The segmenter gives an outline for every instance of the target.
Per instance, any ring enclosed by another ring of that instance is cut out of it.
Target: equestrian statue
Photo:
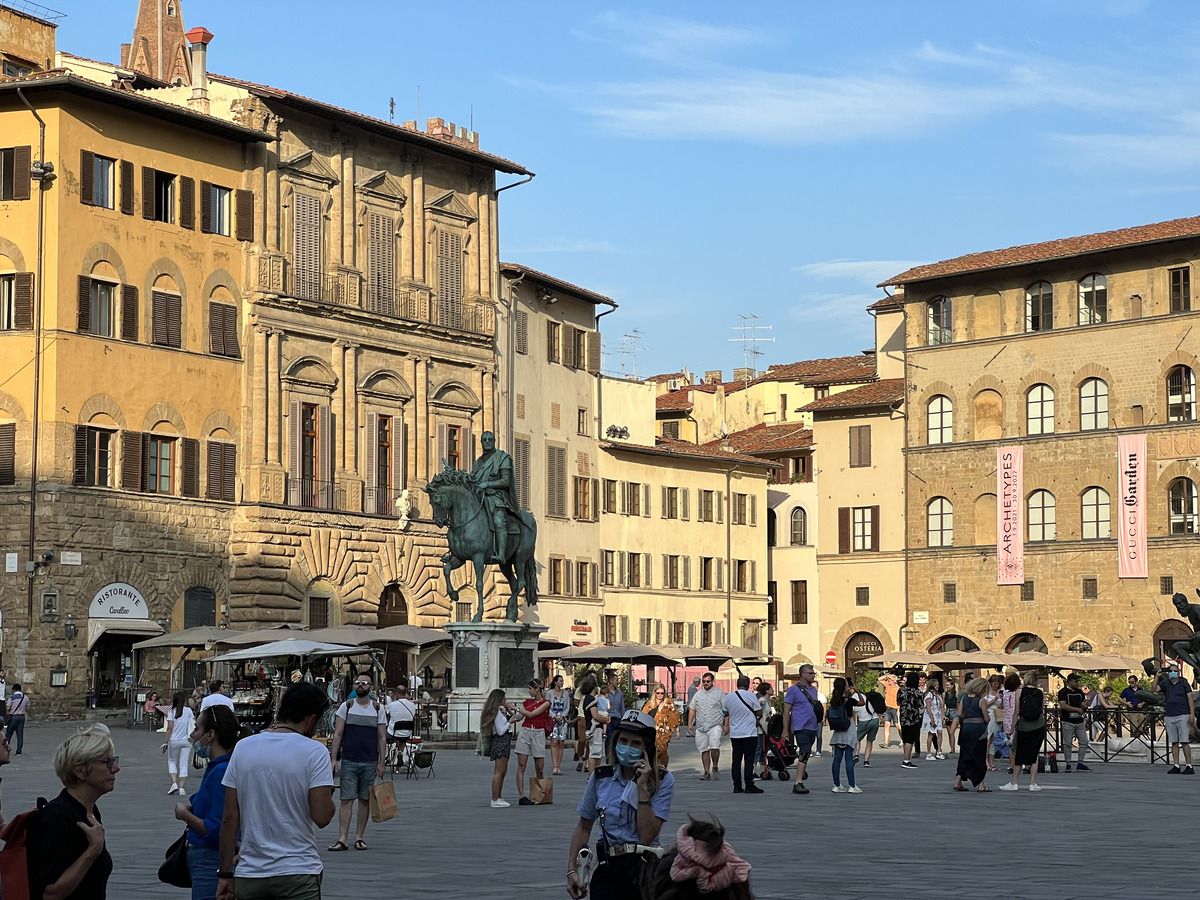
[[[436,475],[425,489],[431,500],[433,519],[438,526],[446,526],[449,552],[442,557],[448,595],[452,603],[458,602],[459,594],[451,582],[451,573],[469,560],[474,566],[478,605],[473,622],[484,621],[484,575],[487,564],[497,564],[510,586],[506,620],[515,622],[518,617],[518,595],[523,592],[528,606],[537,606],[537,577],[535,556],[536,522],[530,513],[521,509],[517,503],[512,457],[496,447],[494,434],[488,430],[480,438],[482,452],[470,473],[456,469],[443,459],[444,470]]]

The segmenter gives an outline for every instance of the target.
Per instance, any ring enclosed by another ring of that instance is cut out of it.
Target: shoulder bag
[[[742,695],[740,690],[736,690],[735,694],[745,707],[754,714],[756,723],[756,733],[761,736],[764,732],[762,717],[762,709],[756,711],[750,706]]]
[[[185,826],[183,835],[170,845],[166,852],[164,861],[158,869],[158,879],[162,882],[169,885],[184,888],[190,888],[192,884],[187,858],[188,843],[186,839],[188,830]]]
[[[823,705],[808,694],[808,692],[802,688],[798,688],[800,692],[811,705],[816,715],[818,726],[824,721],[825,715],[825,709]]]

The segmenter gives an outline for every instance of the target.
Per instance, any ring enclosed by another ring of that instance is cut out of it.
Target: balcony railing
[[[371,488],[363,488],[363,512],[368,514],[390,516],[395,514],[395,506],[390,490]]]
[[[286,499],[288,507],[348,511],[347,498],[345,485],[334,482],[329,482],[312,479],[288,477]]]

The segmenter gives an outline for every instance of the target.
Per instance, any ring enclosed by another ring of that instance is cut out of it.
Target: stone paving
[[[759,900],[808,897],[873,898],[1047,897],[1056,900],[1192,895],[1197,885],[1192,823],[1184,812],[1200,793],[1200,778],[1167,777],[1162,765],[1093,762],[1093,774],[1043,775],[1044,792],[980,795],[951,792],[954,761],[922,762],[916,771],[901,770],[897,750],[876,750],[871,769],[856,769],[863,795],[831,794],[830,756],[813,762],[809,797],[792,796],[790,783],[764,782],[765,795],[733,795],[725,768],[720,782],[699,781],[697,756],[687,739],[673,746],[678,791],[664,837],[671,837],[688,813],[716,813],[727,826],[729,840],[754,867],[752,884]],[[496,811],[487,805],[490,765],[468,751],[438,751],[435,778],[395,781],[401,817],[367,827],[368,852],[324,853],[326,898],[386,897],[457,898],[498,897],[565,898],[566,849],[585,778],[564,761],[566,774],[556,780],[555,806],[518,807],[512,779],[514,758],[505,792],[513,807]],[[122,767],[115,792],[100,801],[115,866],[110,898],[186,898],[186,892],[157,883],[155,873],[165,848],[183,828],[175,819],[160,734],[113,728]],[[53,749],[75,726],[64,724],[29,725],[24,754],[3,770],[3,810],[10,817],[61,789],[52,771]],[[336,820],[319,835],[322,849],[336,839]]]

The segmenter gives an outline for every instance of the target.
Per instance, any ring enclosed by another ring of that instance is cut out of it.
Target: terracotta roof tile
[[[885,379],[815,400],[800,409],[808,411],[855,408],[859,407],[889,405],[901,402],[904,398],[904,379]]]
[[[659,395],[656,399],[656,409],[661,410],[686,410],[691,409],[694,405],[689,388],[686,388]]]
[[[618,304],[608,297],[578,286],[564,280],[517,263],[501,262],[500,267],[502,271],[509,271],[518,274],[526,274],[567,291],[578,294],[582,298],[591,302],[608,305],[616,309]]]
[[[772,367],[757,379],[758,382],[785,380],[797,381],[806,384],[832,384],[871,380],[875,378],[876,366],[874,353],[851,356],[801,361]]]
[[[701,446],[688,442],[659,438],[655,446],[603,441],[600,447],[613,451],[621,451],[668,457],[680,457],[737,462],[768,468],[779,468],[774,463],[757,457],[722,449],[718,446],[706,445]]]
[[[1170,220],[1157,223],[970,254],[930,264],[914,267],[880,284],[880,287],[917,282],[946,276],[1065,258],[1096,252],[1178,239],[1200,237],[1200,216]]]
[[[798,423],[783,423],[771,425],[761,423],[748,429],[732,433],[728,437],[730,448],[735,452],[747,454],[761,454],[801,449],[812,446],[813,437],[812,430]],[[722,441],[718,440],[701,445],[706,448],[720,448]]]
[[[866,307],[868,311],[877,311],[893,309],[898,310],[903,310],[903,302],[901,297],[897,296],[887,296]]]
[[[651,383],[664,383],[673,380],[682,380],[687,377],[687,373],[682,371],[674,373],[664,373],[648,377],[643,381]]]

